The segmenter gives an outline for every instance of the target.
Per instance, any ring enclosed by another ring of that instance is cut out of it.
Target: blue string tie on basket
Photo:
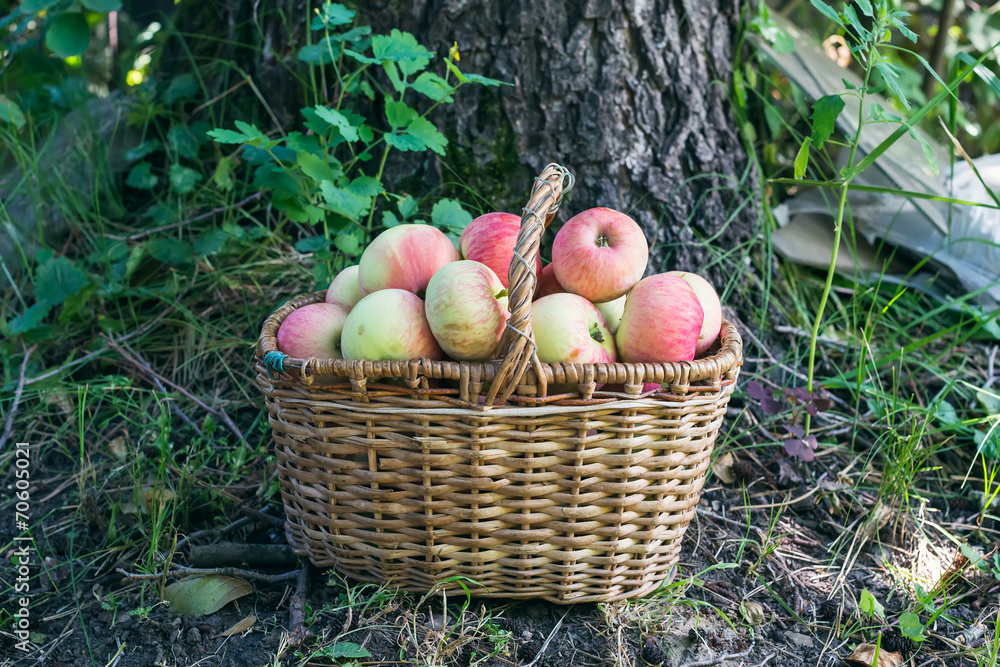
[[[273,377],[272,371],[285,372],[283,365],[283,361],[288,355],[280,351],[272,351],[267,353],[266,353],[264,358],[265,366],[268,371],[269,376]]]

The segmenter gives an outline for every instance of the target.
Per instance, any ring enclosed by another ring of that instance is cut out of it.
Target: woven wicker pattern
[[[266,401],[275,442],[289,541],[296,553],[360,581],[390,581],[403,590],[423,592],[451,577],[465,577],[474,595],[511,598],[542,598],[559,603],[610,601],[651,593],[669,576],[679,554],[681,538],[694,513],[710,457],[741,362],[742,340],[727,321],[715,354],[692,362],[653,364],[539,364],[530,329],[530,296],[534,289],[533,263],[541,234],[568,183],[566,171],[551,165],[537,181],[525,214],[511,277],[512,322],[502,347],[505,359],[487,363],[415,361],[385,362],[285,358],[277,349],[274,335],[283,319],[299,306],[324,300],[323,292],[302,296],[282,306],[264,323],[257,349],[258,382]],[[548,395],[552,383],[578,384],[578,394]],[[643,382],[662,383],[666,389],[641,394]],[[607,392],[604,384],[624,384],[624,392]]]

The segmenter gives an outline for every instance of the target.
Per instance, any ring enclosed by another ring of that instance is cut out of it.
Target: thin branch
[[[30,357],[38,345],[34,345],[29,348],[25,349],[23,358],[20,366],[18,383],[15,391],[12,405],[10,409],[0,441],[0,452],[2,452],[13,431],[13,425],[15,414],[19,406],[26,381],[25,374],[27,365]]]
[[[740,659],[746,657],[752,651],[755,646],[755,641],[752,641],[749,647],[741,653],[723,654],[707,660],[699,661],[694,661],[682,664],[680,667],[708,667],[732,660]],[[773,655],[765,659],[761,664],[765,663],[773,657]]]
[[[250,522],[253,519],[246,517],[242,517],[222,528],[201,530],[192,533],[178,541],[174,548],[177,552],[188,543],[207,536],[218,537],[222,537],[227,535]]]
[[[272,583],[278,583],[296,579],[299,575],[299,570],[276,575],[270,575],[232,567],[210,568],[193,568],[175,565],[171,569],[163,573],[148,574],[128,572],[122,568],[116,568],[116,571],[125,577],[124,581],[158,580],[167,577],[204,576],[229,576]]]
[[[290,601],[289,608],[289,646],[294,647],[301,645],[311,634],[306,626],[305,607],[308,590],[309,561],[305,560],[298,571],[296,589]]]
[[[106,235],[109,239],[133,241],[145,238],[159,232],[166,231],[178,228],[213,217],[215,215],[231,210],[241,208],[247,204],[262,197],[264,192],[257,192],[240,201],[233,204],[218,207],[211,210],[188,219],[182,220],[178,222],[142,231],[128,236]]]

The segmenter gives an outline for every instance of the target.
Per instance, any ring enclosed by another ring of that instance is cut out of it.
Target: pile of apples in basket
[[[399,361],[420,358],[435,360],[484,361],[494,359],[508,318],[508,271],[522,220],[516,215],[500,212],[483,215],[470,223],[461,236],[458,250],[447,236],[431,225],[405,224],[384,230],[363,253],[358,264],[343,270],[331,283],[324,303],[310,304],[290,313],[278,329],[277,342],[281,351],[294,358],[357,359]],[[720,334],[722,317],[720,301],[711,284],[696,274],[672,271],[643,278],[650,252],[642,229],[626,214],[607,208],[594,208],[579,213],[564,224],[553,241],[552,262],[543,268],[539,258],[535,268],[539,277],[530,315],[539,360],[544,363],[666,362],[692,360],[710,348]]]

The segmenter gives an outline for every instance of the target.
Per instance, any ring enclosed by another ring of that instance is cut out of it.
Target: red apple
[[[399,361],[420,358],[440,360],[443,354],[430,329],[424,313],[424,302],[412,292],[400,289],[383,289],[363,297],[350,312],[344,325],[342,340],[342,350],[345,359],[355,359]]]
[[[349,312],[362,297],[358,276],[359,268],[356,264],[342,270],[332,281],[327,291],[325,301],[330,304],[339,305]]]
[[[294,358],[307,359],[312,357],[326,359],[342,359],[341,337],[347,314],[347,310],[337,305],[322,303],[305,305],[295,310],[287,316],[280,326],[276,335],[279,350]]]
[[[627,215],[608,208],[594,208],[579,213],[564,224],[553,241],[552,259],[557,279],[566,291],[579,295],[595,303],[613,301],[628,292],[643,275],[648,261],[648,246],[641,228]]]
[[[605,319],[609,329],[613,335],[618,329],[625,304],[627,296],[627,294],[609,302],[597,303],[595,305]]]
[[[547,296],[532,302],[532,324],[539,360],[544,363],[564,362],[577,363],[613,363],[616,357],[614,339],[600,313],[594,305],[579,295],[563,293]]]
[[[509,316],[507,291],[496,273],[484,264],[469,260],[461,260],[446,265],[437,271],[428,284],[425,302],[425,312],[431,331],[444,352],[450,358],[461,361],[485,361],[493,358]]]
[[[359,280],[362,293],[366,295],[385,289],[403,289],[422,297],[430,279],[437,270],[446,264],[459,259],[458,251],[446,235],[433,226],[421,224],[403,224],[386,230],[373,240],[363,253],[359,263]]]
[[[680,277],[667,274],[658,274],[644,279],[634,286],[628,296],[616,337],[619,359],[628,362],[671,362],[693,359],[704,320],[704,312],[692,287]]]
[[[704,311],[704,320],[701,332],[696,348],[696,355],[700,356],[713,345],[720,335],[722,319],[722,311],[721,304],[718,294],[709,282],[701,276],[693,273],[678,271],[671,271],[667,274],[679,276],[692,287]]]
[[[509,268],[514,256],[514,252],[521,224],[521,218],[513,214],[501,212],[493,212],[478,217],[467,226],[460,237],[459,248],[463,258],[479,262],[486,265],[496,273],[504,287],[509,289]],[[536,276],[541,269],[541,258],[536,256]]]
[[[534,301],[552,294],[563,293],[566,291],[559,283],[556,277],[554,265],[550,263],[541,270],[534,297]]]

